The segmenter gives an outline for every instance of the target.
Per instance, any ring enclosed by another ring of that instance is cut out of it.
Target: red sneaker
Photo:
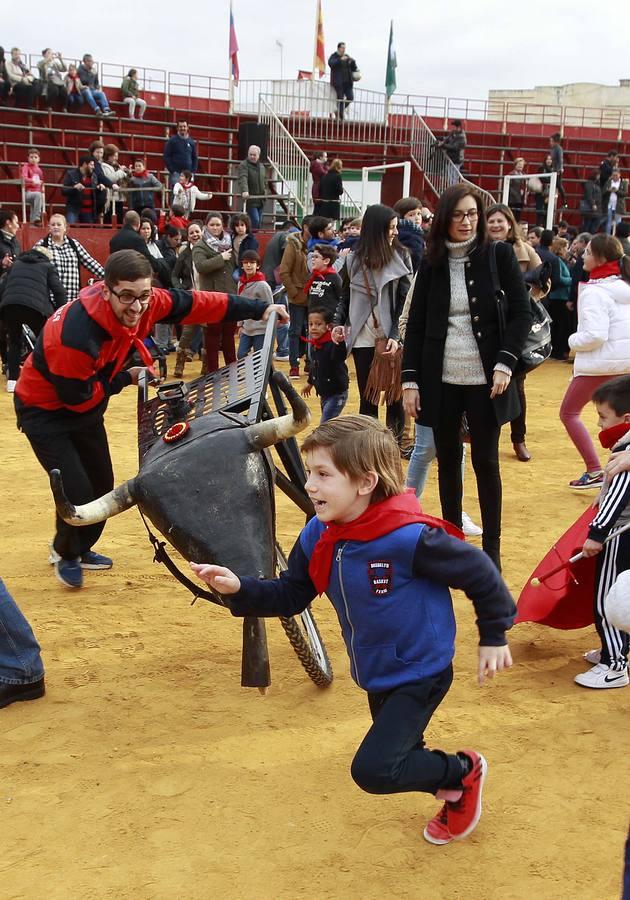
[[[289,371],[289,377],[292,379],[299,379],[300,377],[299,368],[297,367],[291,367]]]
[[[473,764],[471,770],[462,780],[462,795],[459,800],[446,803],[447,809],[447,829],[453,839],[460,840],[468,836],[476,827],[480,819],[482,808],[481,798],[488,767],[485,758],[473,750],[464,750],[458,752],[467,755]]]
[[[424,838],[429,842],[436,845],[443,845],[452,841],[452,837],[448,830],[447,823],[447,804],[444,803],[437,815],[427,823],[423,832]]]

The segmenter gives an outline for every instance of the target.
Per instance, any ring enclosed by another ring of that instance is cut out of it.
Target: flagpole
[[[228,84],[229,106],[229,113],[233,114],[234,100],[233,67],[230,43],[233,17],[232,0],[230,0],[229,9],[229,21],[228,52]]]

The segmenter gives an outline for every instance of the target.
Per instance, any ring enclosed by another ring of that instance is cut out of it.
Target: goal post
[[[402,162],[364,167],[362,167],[361,207],[361,213],[364,214],[368,205],[367,196],[367,189],[369,174],[371,172],[380,172],[394,168],[403,168],[403,180],[402,197],[408,197],[410,192],[411,172],[411,161]]]
[[[556,208],[556,198],[558,177],[558,173],[554,171],[550,173],[535,173],[518,175],[510,174],[503,177],[502,203],[508,206],[510,180],[524,180],[528,181],[533,178],[538,178],[541,182],[545,179],[549,179],[549,199],[547,207],[546,225],[546,229],[551,230],[553,226],[554,217]]]

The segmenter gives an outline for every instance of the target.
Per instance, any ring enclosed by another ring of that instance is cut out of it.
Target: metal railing
[[[345,187],[340,199],[340,219],[350,217],[357,218],[361,218],[362,214],[361,204],[357,203],[351,196]]]
[[[412,160],[422,172],[427,183],[437,199],[447,187],[460,182],[468,183],[477,192],[481,194],[485,207],[495,204],[495,199],[491,194],[468,181],[462,174],[460,170],[439,146],[439,142],[422,117],[416,111],[412,121],[412,128],[410,146],[410,155]]]
[[[310,187],[309,183],[310,161],[284,125],[272,107],[261,96],[259,102],[258,121],[268,126],[268,159],[285,189],[285,193],[294,199],[300,215],[305,215],[308,211]]]

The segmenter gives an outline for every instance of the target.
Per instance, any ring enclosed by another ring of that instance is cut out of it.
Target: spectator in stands
[[[258,251],[259,245],[258,241],[252,232],[252,226],[250,217],[245,212],[233,215],[230,222],[230,230],[232,234],[233,251],[235,256],[236,266],[234,273],[235,280],[239,280],[242,273],[242,264],[243,254],[249,250]]]
[[[426,238],[430,231],[434,218],[434,214],[428,207],[424,206],[421,208],[422,220],[421,226]]]
[[[44,175],[42,170],[39,165],[40,159],[40,155],[38,149],[31,147],[28,152],[28,161],[21,168],[21,175],[23,187],[25,194],[25,200],[30,210],[30,221],[34,224],[40,224],[43,210],[43,201]]]
[[[625,255],[630,256],[630,224],[626,222],[620,222],[617,227],[615,235],[621,244]]]
[[[161,212],[158,222],[158,233],[163,234],[167,225],[172,225],[185,233],[190,223],[184,213],[184,208],[174,203],[171,208]]]
[[[53,213],[48,221],[49,233],[46,237],[37,242],[37,246],[43,246],[48,248],[52,255],[52,262],[56,269],[69,301],[76,299],[81,288],[81,266],[99,280],[104,277],[104,270],[101,264],[95,259],[91,255],[79,241],[67,235],[67,223],[65,217],[58,213]]]
[[[326,151],[318,151],[311,162],[310,167],[310,171],[312,178],[313,215],[320,215],[319,208],[319,187],[321,179],[326,173],[329,165]]]
[[[521,214],[526,201],[527,179],[523,177],[514,177],[509,180],[508,205],[512,211],[517,224],[520,220]],[[514,168],[509,174],[513,176],[523,176],[525,165],[525,159],[521,157],[517,157],[514,161]]]
[[[331,162],[327,173],[320,179],[320,196],[319,205],[320,215],[336,221],[340,219],[340,199],[344,190],[341,173],[343,169],[343,164],[341,159],[335,158]]]
[[[60,52],[55,52],[50,48],[45,48],[42,52],[42,58],[37,64],[42,85],[42,95],[46,98],[48,110],[52,109],[54,103],[59,102],[62,108],[66,108],[68,96],[63,74],[67,71],[66,67]]]
[[[313,217],[308,216],[303,219],[301,232],[291,234],[287,237],[285,248],[279,268],[279,277],[287,292],[290,318],[289,331],[289,358],[290,368],[289,377],[296,379],[300,377],[299,368],[299,360],[303,353],[302,338],[307,319],[307,302],[305,286],[309,278],[307,263],[307,244],[310,237],[309,227]]]
[[[146,101],[139,96],[139,84],[137,80],[137,70],[132,68],[123,79],[121,87],[121,95],[124,103],[128,105],[129,119],[135,118],[135,110],[137,105],[138,111],[138,119],[142,120],[144,116],[147,106]]]
[[[234,293],[233,273],[235,265],[231,234],[225,230],[222,215],[218,212],[211,212],[207,216],[202,240],[195,245],[192,252],[193,264],[199,275],[200,290],[205,291],[223,291],[229,293]],[[225,364],[236,361],[234,340],[236,331],[236,322],[223,322],[219,324],[206,326],[206,365],[208,373],[219,369],[219,349],[222,345]]]
[[[2,276],[6,274],[11,267],[15,258],[21,253],[21,247],[17,237],[20,225],[17,213],[9,209],[0,210],[0,283]]]
[[[169,138],[165,145],[163,156],[166,167],[170,174],[169,179],[169,187],[172,189],[179,179],[180,174],[186,170],[195,175],[198,167],[198,160],[196,144],[189,134],[188,122],[183,120],[177,123],[177,133]]]
[[[66,217],[69,224],[79,223],[84,224],[91,224],[95,223],[96,195],[98,188],[98,184],[94,169],[94,159],[88,155],[84,155],[79,158],[79,167],[67,171],[63,182],[62,193],[66,198]]]
[[[359,413],[378,418],[379,389],[377,399],[368,392],[368,381],[372,364],[378,351],[381,363],[386,363],[398,354],[399,344],[398,320],[411,282],[411,261],[407,252],[397,240],[398,217],[393,209],[381,204],[373,204],[367,208],[363,220],[360,239],[355,250],[348,254],[342,275],[343,283],[342,299],[335,316],[334,341],[339,342],[345,337],[348,355],[352,353],[355,365],[360,402]],[[404,428],[404,414],[401,400],[400,379],[394,384],[394,368],[383,365],[383,375],[388,374],[389,383],[380,385],[386,396],[386,421],[400,446]],[[350,328],[347,336],[342,325]]]
[[[3,47],[0,47],[0,103],[4,104],[8,98],[11,88],[11,84],[8,75],[6,67],[5,52]]]
[[[261,148],[252,144],[248,150],[247,158],[239,163],[236,173],[237,181],[237,190],[246,202],[246,211],[251,219],[253,232],[260,228],[266,190],[266,172],[264,164],[260,160]]]
[[[602,193],[599,181],[599,173],[597,169],[592,169],[587,179],[583,184],[583,195],[580,201],[579,209],[582,216],[582,230],[594,234],[597,232],[602,220]]]
[[[354,98],[353,91],[355,76],[358,72],[357,62],[346,53],[346,45],[344,41],[337,44],[337,50],[329,57],[328,62],[331,72],[331,83],[337,97],[337,117],[340,122],[344,119],[345,111]]]
[[[94,161],[94,172],[97,184],[95,216],[98,223],[102,223],[104,211],[106,207],[109,192],[113,188],[113,184],[107,176],[103,168],[102,163],[104,156],[104,144],[100,139],[92,142],[89,148],[90,155]]]
[[[622,178],[619,168],[613,168],[611,175],[607,180],[604,186],[602,195],[603,203],[603,209],[606,215],[606,229],[607,233],[612,234],[618,224],[622,219],[626,212],[626,200],[628,193],[628,179]]]
[[[177,182],[173,186],[172,204],[182,208],[184,217],[188,217],[194,213],[196,206],[197,200],[210,200],[213,195],[211,192],[201,192],[193,182],[193,175],[190,170],[184,169],[179,174]]]
[[[11,59],[5,62],[6,71],[15,101],[15,106],[30,108],[34,107],[36,99],[41,91],[41,82],[35,78],[21,59],[21,50],[15,46],[11,51]]]
[[[64,82],[67,93],[67,105],[68,111],[72,111],[74,107],[78,107],[82,106],[84,101],[82,92],[83,88],[81,81],[78,74],[77,68],[74,64],[70,64]]]
[[[535,194],[536,216],[536,225],[544,229],[546,227],[547,215],[550,192],[550,178],[537,179],[533,178],[529,180],[530,190],[533,190]],[[547,175],[554,171],[553,156],[549,153],[545,155],[543,163],[538,169],[538,173]]]
[[[572,278],[567,262],[568,241],[564,238],[555,236],[551,244],[550,250],[558,259],[560,272],[559,277],[560,284],[554,287],[553,283],[546,302],[547,308],[552,319],[551,327],[552,357],[561,360],[567,359],[569,354],[568,338],[571,332],[570,327],[570,293]]]
[[[447,157],[451,160],[458,170],[461,170],[464,164],[465,150],[467,143],[466,135],[461,120],[455,118],[451,123],[451,131],[442,141],[438,142],[438,146],[444,151]]]
[[[400,199],[393,207],[398,216],[398,240],[409,253],[411,258],[413,272],[416,272],[424,255],[425,245],[424,235],[421,227],[422,219],[422,205],[420,200],[414,196]]]
[[[619,168],[619,153],[615,150],[610,150],[607,154],[606,158],[601,162],[599,169],[599,180],[600,186],[603,191],[608,180],[612,175],[614,168]]]
[[[90,54],[85,54],[82,59],[82,63],[78,66],[78,75],[82,85],[82,96],[97,116],[113,117],[115,114],[109,106],[109,102],[105,94],[101,89],[96,65],[95,64],[93,58]]]
[[[192,256],[192,251],[195,245],[203,238],[203,222],[194,221],[189,224],[187,231],[187,243],[178,255],[171,277],[172,288],[184,290],[199,290],[199,275],[193,265]],[[184,325],[179,340],[173,376],[179,379],[183,377],[186,362],[192,362],[194,358],[194,352],[193,348],[201,329],[200,325]]]
[[[562,183],[562,178],[564,169],[563,152],[560,133],[554,133],[549,137],[550,147],[550,153],[552,160],[552,170],[557,173],[557,178],[556,189],[559,196],[561,207],[565,207],[565,194]]]
[[[244,252],[242,258],[242,266],[243,272],[239,278],[238,294],[252,299],[260,300],[268,304],[273,303],[272,292],[264,276],[260,271],[260,257],[256,250],[251,249]],[[258,321],[251,319],[241,321],[237,354],[238,359],[245,357],[250,351],[255,352],[261,350],[264,344],[266,325],[265,321]]]
[[[46,321],[54,311],[66,302],[66,293],[61,283],[56,269],[51,262],[51,252],[47,248],[39,246],[21,254],[15,260],[2,286],[2,298],[0,302],[0,315],[7,330],[8,342],[7,365],[7,392],[14,393],[16,384],[20,371],[21,348],[23,335],[22,329],[25,324],[38,336]]]
[[[104,148],[101,166],[105,177],[112,183],[112,189],[107,191],[107,197],[103,220],[107,224],[111,224],[113,213],[121,221],[123,214],[123,204],[122,195],[119,188],[126,186],[129,173],[127,168],[119,164],[119,151],[117,146],[113,144],[107,144]]]
[[[134,210],[141,213],[147,208],[153,210],[155,209],[154,196],[154,191],[162,189],[162,186],[156,176],[148,172],[145,167],[145,161],[141,157],[134,160],[132,173],[128,180],[128,187],[131,189],[129,201],[129,207]]]

